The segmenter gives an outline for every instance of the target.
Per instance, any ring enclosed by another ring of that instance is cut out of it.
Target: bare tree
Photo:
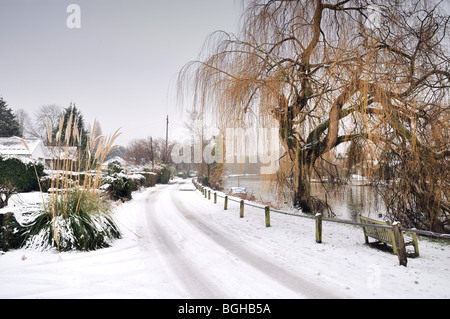
[[[166,147],[166,142],[165,138],[161,138],[155,139],[148,137],[134,140],[127,146],[125,155],[125,159],[132,164],[137,165],[145,165],[153,162],[157,163],[161,163],[165,161]],[[168,143],[168,150],[169,155],[173,147],[174,143],[170,141]]]
[[[222,182],[222,176],[224,167],[221,159],[220,163],[214,162],[210,163],[205,161],[203,152],[206,145],[213,145],[211,153],[215,154],[220,151],[215,149],[221,145],[214,145],[214,139],[215,138],[214,133],[217,134],[212,127],[208,127],[205,118],[204,110],[198,109],[195,109],[188,111],[188,120],[183,124],[189,133],[191,138],[191,163],[194,163],[194,167],[196,167],[197,175],[201,178],[203,183],[216,189],[221,188]],[[202,150],[201,154],[196,154],[195,146],[199,146],[200,150]]]
[[[15,114],[21,130],[22,132],[23,137],[27,138],[29,137],[33,137],[33,135],[35,131],[33,125],[33,124],[29,115],[24,109],[20,109],[13,113],[15,113]]]
[[[49,124],[51,132],[56,128],[62,115],[63,115],[63,110],[61,106],[54,104],[49,104],[47,105],[42,105],[34,115],[35,123],[33,132],[31,134],[33,137],[42,139],[43,141],[47,141],[47,129],[48,131],[47,123]]]
[[[125,158],[127,161],[135,165],[144,165],[150,162],[152,159],[150,150],[151,148],[146,139],[137,139],[130,142],[126,149]]]
[[[209,38],[199,59],[186,65],[181,72],[179,80],[180,92],[189,92],[186,84],[192,84],[195,105],[207,105],[229,123],[244,122],[256,118],[261,123],[267,123],[274,118],[278,124],[280,141],[285,149],[279,181],[294,190],[293,201],[307,211],[312,211],[310,179],[317,166],[318,160],[340,145],[357,143],[366,159],[370,158],[381,179],[386,179],[380,164],[385,164],[385,172],[400,163],[399,158],[413,158],[424,165],[411,167],[404,161],[397,168],[397,176],[407,168],[413,169],[417,178],[412,179],[401,197],[416,194],[414,202],[421,201],[420,196],[429,192],[424,184],[437,182],[440,186],[433,190],[433,199],[425,206],[433,210],[432,216],[424,218],[421,227],[442,230],[444,217],[448,215],[448,175],[443,179],[435,174],[422,175],[422,167],[432,167],[437,163],[448,168],[449,149],[448,130],[448,102],[450,75],[448,36],[449,15],[441,1],[407,0],[333,0],[265,1],[254,0],[248,2],[243,15],[240,35],[216,32]],[[397,196],[394,216],[414,224],[404,216],[414,203],[402,203]]]

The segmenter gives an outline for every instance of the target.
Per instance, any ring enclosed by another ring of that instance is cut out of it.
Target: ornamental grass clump
[[[51,203],[56,207],[53,214],[53,208],[47,203],[44,210],[33,222],[29,228],[29,235],[24,247],[31,248],[38,248],[47,249],[56,248],[60,251],[68,251],[73,250],[88,251],[108,247],[114,239],[120,238],[120,232],[112,217],[108,212],[110,206],[99,193],[91,192],[84,192],[71,189],[70,195],[62,197]]]
[[[29,222],[21,224],[23,236],[23,246],[28,248],[49,249],[56,249],[60,251],[78,250],[85,251],[108,247],[113,240],[122,237],[110,213],[111,205],[100,191],[101,169],[106,156],[114,147],[114,141],[121,134],[117,131],[110,137],[101,136],[94,137],[96,122],[86,146],[82,151],[82,137],[78,127],[78,118],[71,114],[66,123],[63,117],[59,123],[59,128],[55,138],[52,138],[52,132],[48,124],[48,139],[52,147],[52,155],[50,177],[51,181],[47,200],[43,202],[42,210]]]

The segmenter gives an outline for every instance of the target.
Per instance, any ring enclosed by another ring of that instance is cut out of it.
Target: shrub
[[[39,191],[39,185],[38,181],[36,177],[36,171],[40,179],[44,174],[44,167],[41,163],[35,164],[29,163],[27,164],[16,158],[2,159],[4,158],[0,157],[0,183],[3,184],[9,183],[19,192],[24,192]]]
[[[113,200],[120,200],[124,201],[132,199],[132,192],[134,188],[134,183],[133,179],[129,177],[125,174],[123,169],[121,165],[118,161],[114,161],[108,164],[107,174],[102,180],[102,185],[106,186],[106,190]]]
[[[171,171],[168,167],[164,166],[163,167],[159,173],[158,172],[157,179],[157,183],[163,184],[167,184],[170,180],[171,176]]]
[[[121,237],[120,232],[110,215],[102,212],[93,213],[91,212],[80,212],[76,214],[71,214],[67,216],[58,216],[50,220],[51,214],[45,212],[38,216],[32,225],[28,226],[29,232],[24,246],[27,248],[38,248],[45,249],[56,248],[60,251],[68,251],[72,250],[87,251],[109,247],[113,240]]]
[[[11,213],[0,215],[3,223],[3,226],[0,233],[0,247],[5,251],[12,249],[17,249],[22,248],[29,237],[30,231],[29,225],[30,225],[34,219],[32,215],[30,224],[25,221],[29,220],[30,214],[26,212],[21,216],[22,224],[17,220],[15,214]]]
[[[122,173],[124,171],[119,161],[113,161],[109,163],[108,162],[107,170],[107,174],[109,175],[113,175],[118,173]]]
[[[16,190],[9,182],[5,183],[1,183],[0,181],[0,208],[2,208],[6,207],[11,196],[16,193]]]
[[[109,184],[108,191],[112,198],[118,200],[118,199],[124,201],[132,199],[132,194],[134,183],[132,179],[127,177],[124,175],[117,175],[115,176],[110,176],[106,179]]]
[[[156,173],[144,171],[145,172],[139,172],[139,174],[143,176],[145,178],[143,186],[146,187],[151,187],[155,186],[157,179],[157,175]]]
[[[65,214],[58,214],[53,219],[53,213],[47,209],[31,213],[25,213],[20,222],[16,218],[15,214],[5,214],[2,232],[0,232],[0,248],[4,250],[21,248],[56,249],[59,251],[68,251],[72,250],[87,251],[109,247],[113,240],[121,237],[120,233],[111,216],[101,210],[93,211],[105,205],[99,196],[95,196],[89,195],[90,199],[85,198],[80,201],[82,207],[77,213],[73,213],[78,199],[74,196]],[[61,202],[61,207],[65,205]]]
[[[202,185],[208,187],[210,186],[208,177],[206,176],[202,176]]]
[[[13,213],[8,213],[4,214],[0,214],[0,250],[7,251],[10,249],[16,249],[22,247],[22,246],[26,239],[26,231],[17,221]]]

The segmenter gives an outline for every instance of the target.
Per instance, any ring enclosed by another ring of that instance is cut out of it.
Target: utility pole
[[[168,116],[167,114],[166,121],[166,138],[165,153],[165,157],[167,165],[169,163],[168,154],[168,127],[169,121]]]
[[[152,172],[154,172],[154,159],[153,144],[152,137],[150,137],[151,149],[151,154],[152,168]]]

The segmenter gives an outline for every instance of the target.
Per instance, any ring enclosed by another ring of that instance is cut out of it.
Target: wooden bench
[[[370,225],[377,225],[392,226],[389,222],[380,221],[365,217],[360,214],[359,217],[361,223],[368,226],[362,226],[365,238],[366,244],[369,244],[369,237],[370,237],[393,247],[393,254],[397,254],[397,247],[395,239],[393,229],[370,227]],[[404,242],[405,246],[414,246],[414,254],[410,254],[410,257],[419,257],[419,251],[417,237],[416,233],[404,232],[402,233],[408,236],[404,236]]]

